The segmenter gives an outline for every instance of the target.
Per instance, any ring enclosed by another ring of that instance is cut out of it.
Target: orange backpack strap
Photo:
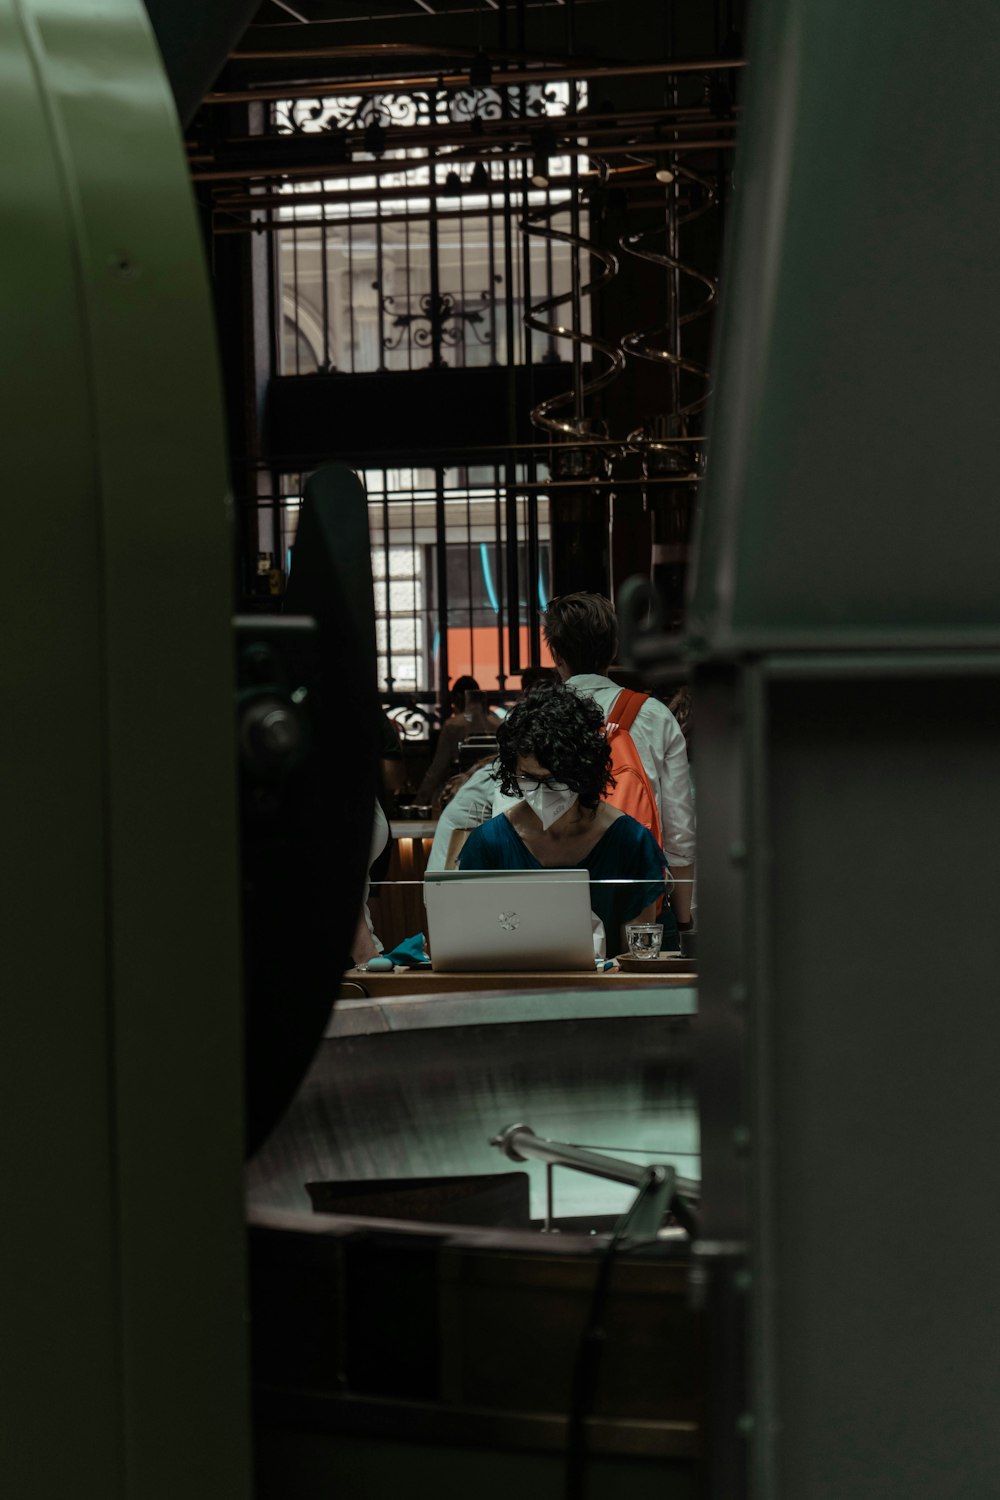
[[[629,731],[643,705],[648,699],[649,695],[626,689],[622,689],[613,704],[607,720],[608,726],[614,726],[615,731]]]

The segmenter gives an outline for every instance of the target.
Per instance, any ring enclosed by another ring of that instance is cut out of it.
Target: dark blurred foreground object
[[[251,1156],[286,1109],[322,1035],[345,967],[363,891],[375,803],[379,740],[367,503],[361,481],[343,466],[328,466],[307,480],[285,603],[295,613],[277,617],[250,617],[237,621],[238,693],[246,1031],[246,1152]]]
[[[4,979],[0,1193],[6,1205],[0,1304],[0,1495],[247,1500],[252,1492],[245,1351],[241,1016],[235,754],[233,748],[232,542],[225,440],[212,309],[185,153],[164,72],[140,0],[3,0],[0,6],[4,140],[4,234],[0,245],[5,479],[10,495],[33,495],[19,522],[19,559],[4,590],[5,688],[18,705],[17,730],[5,743],[3,829],[7,882],[0,908]]]
[[[213,0],[209,5],[203,0],[144,0],[182,124],[188,124],[217,77],[229,52],[242,36],[259,6],[258,0]]]

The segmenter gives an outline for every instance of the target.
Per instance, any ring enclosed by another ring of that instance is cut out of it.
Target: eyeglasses
[[[530,783],[535,786],[550,789],[554,789],[557,782],[557,777],[551,774],[546,777],[539,777],[526,772],[519,774],[518,779],[521,782]]]

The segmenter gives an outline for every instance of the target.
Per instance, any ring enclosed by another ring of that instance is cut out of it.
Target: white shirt
[[[663,850],[670,865],[691,865],[695,859],[695,824],[693,794],[684,736],[673,714],[659,701],[650,696],[641,707],[629,731],[656,798],[661,827]],[[606,720],[621,689],[607,677],[596,674],[578,674],[567,679],[566,686],[596,702]]]
[[[497,787],[494,769],[490,766],[483,766],[467,779],[443,809],[437,825],[426,867],[427,871],[444,870],[451,834],[456,830],[470,830],[478,827],[492,816],[492,800]]]

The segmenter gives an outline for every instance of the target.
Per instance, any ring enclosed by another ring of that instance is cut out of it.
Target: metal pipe
[[[236,62],[320,58],[364,59],[385,56],[391,58],[426,55],[434,57],[456,57],[468,62],[469,48],[434,45],[421,45],[410,42],[391,42],[387,43],[346,44],[335,46],[300,49],[293,47],[286,49],[262,49],[233,51],[229,55],[229,62]],[[532,53],[525,56],[524,61],[544,64],[559,61],[550,55]],[[515,52],[507,56],[516,57]]]
[[[470,88],[467,73],[449,75],[417,75],[380,79],[323,81],[314,80],[248,89],[211,92],[204,96],[203,106],[296,98],[333,97],[337,95],[365,95],[389,92],[409,92],[417,89]],[[493,87],[527,82],[536,83],[616,77],[635,77],[695,73],[706,73],[743,68],[747,60],[722,58],[653,63],[566,67],[521,71],[505,71],[493,73]]]
[[[447,529],[445,506],[444,469],[439,466],[435,469],[435,523],[436,545],[437,610],[439,625],[439,642],[437,688],[438,702],[443,720],[447,715],[449,679]]]
[[[638,1188],[647,1178],[649,1166],[637,1164],[568,1144],[539,1137],[528,1124],[516,1123],[504,1127],[489,1141],[511,1160],[517,1162],[536,1160],[547,1164],[564,1166],[597,1177]],[[677,1191],[688,1197],[700,1198],[700,1183],[677,1177]]]
[[[548,122],[558,125],[562,134],[570,132],[593,133],[599,124],[600,136],[624,133],[644,124],[659,124],[670,119],[672,129],[691,128],[708,122],[728,127],[742,110],[734,105],[734,118],[718,118],[706,105],[688,106],[649,108],[638,110],[616,110],[612,117],[585,111],[546,116]],[[439,138],[456,139],[462,132],[452,121],[445,125],[423,124],[395,126],[391,124],[385,126],[386,149],[415,143],[423,145],[436,142]],[[483,150],[482,142],[519,135],[523,128],[523,115],[485,119],[478,117],[482,129],[478,149]],[[226,135],[227,147],[259,144],[262,134],[252,135]],[[188,141],[188,158],[191,162],[209,160],[212,156],[199,143]],[[275,132],[267,132],[262,138],[274,139]],[[542,118],[535,116],[533,122],[536,128]]]
[[[457,149],[446,156],[408,158],[401,164],[398,158],[381,161],[313,163],[303,165],[289,164],[219,168],[191,173],[191,181],[202,182],[276,178],[303,178],[307,180],[359,176],[375,177],[398,174],[402,170],[409,172],[431,165],[431,161],[461,163],[484,159],[481,149]],[[671,141],[663,139],[640,142],[611,142],[600,148],[600,156],[656,156],[682,150],[686,153],[690,151],[731,147],[735,142],[734,136],[692,141]],[[532,156],[531,144],[512,145],[489,153],[490,160],[505,162],[525,160]],[[563,154],[589,155],[587,147],[567,146]],[[597,171],[579,173],[582,181],[598,180]],[[429,196],[412,188],[398,196]],[[571,184],[568,178],[554,180],[552,185]],[[373,198],[374,190],[367,189],[367,199]]]
[[[507,631],[506,671],[508,675],[517,675],[521,672],[520,649],[520,617],[517,536],[517,495],[511,487],[516,478],[516,463],[509,449],[504,464],[504,515],[505,535],[504,558],[504,594],[506,599]],[[503,163],[504,262],[505,311],[506,423],[509,444],[515,441],[518,428],[517,376],[518,363],[515,342],[514,298],[514,258],[512,192],[510,161],[508,156]],[[509,119],[511,114],[510,90],[504,89],[502,93],[503,118]]]
[[[462,461],[473,464],[490,460],[494,454],[511,451],[549,451],[551,446],[549,439],[532,442],[497,443],[474,447],[434,448],[434,455],[440,455],[449,463]],[[319,453],[285,455],[281,461],[286,471],[294,471],[330,460],[330,452],[324,451]],[[374,453],[354,454],[353,459],[362,467],[393,467],[380,462],[380,456],[385,450]],[[594,446],[602,445],[612,449],[620,448],[620,439],[592,437],[587,441]],[[247,467],[273,468],[276,460],[273,455],[265,459],[248,460]],[[692,436],[683,440],[683,446],[707,441],[704,436]],[[432,467],[431,454],[421,451],[419,455],[426,462],[415,467]],[[646,483],[647,479],[620,481],[628,483]],[[957,429],[956,435],[960,437],[965,429]],[[476,488],[490,488],[485,484]]]
[[[443,367],[442,348],[442,304],[441,300],[437,206],[437,173],[436,158],[432,152],[430,168],[430,185],[432,189],[427,220],[429,243],[428,251],[430,284],[430,301],[431,367],[436,368]]]
[[[700,476],[695,474],[677,475],[670,474],[632,479],[585,480],[525,481],[512,480],[501,485],[510,495],[540,493],[563,489],[594,491],[609,489],[616,491],[626,487],[638,487],[653,488],[661,485],[694,483]],[[329,461],[329,454],[315,456],[309,460],[299,459],[289,464],[289,468],[296,468],[322,461]],[[272,467],[275,461],[273,457],[263,466]],[[429,502],[430,497],[423,493],[420,498]],[[489,499],[488,495],[477,496],[485,502]],[[580,446],[591,446],[586,441],[582,440]],[[356,455],[352,461],[362,466]],[[385,455],[381,455],[380,462],[385,461]],[[685,440],[685,445],[696,440]],[[459,497],[455,503],[463,503]]]
[[[668,363],[669,416],[676,417],[680,407],[681,374],[679,365],[680,353],[680,286],[679,259],[679,198],[676,155],[672,153],[667,159],[667,165],[673,174],[665,196],[665,223],[667,254],[670,260],[667,283],[667,324],[669,347],[679,358]],[[667,55],[673,49],[675,13],[674,0],[669,0],[665,13]],[[677,105],[676,79],[668,81],[667,105]]]
[[[250,219],[239,219],[234,223],[214,223],[211,234],[275,234],[282,229],[291,229],[296,222],[299,229],[320,229],[324,219],[274,219],[267,223]],[[427,218],[427,209],[419,211],[389,214],[367,213],[351,214],[351,222],[355,225],[378,223],[425,223]],[[633,183],[634,187],[657,186],[657,199],[631,199],[630,205],[637,210],[648,208],[659,211],[663,206],[659,183],[649,184],[644,180],[640,183]],[[463,219],[483,217],[483,211],[466,208],[438,208],[438,219]],[[370,193],[343,195],[347,203],[373,201]],[[237,210],[217,201],[213,206],[213,214],[231,214],[235,217]],[[337,195],[328,196],[315,202],[315,208],[337,201]],[[287,195],[276,200],[282,207],[290,201]],[[384,202],[389,193],[379,193],[379,201]],[[336,220],[327,219],[327,228]],[[312,208],[312,199],[306,198],[307,204]],[[631,245],[622,245],[622,249],[631,249]],[[304,201],[296,196],[294,202]],[[413,197],[411,191],[405,196]]]

